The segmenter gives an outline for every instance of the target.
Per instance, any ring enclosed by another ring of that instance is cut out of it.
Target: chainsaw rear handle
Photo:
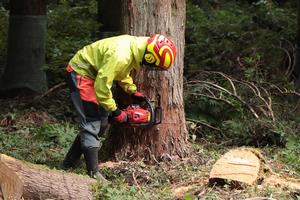
[[[161,123],[162,121],[162,109],[159,105],[159,107],[156,107],[154,111],[155,113],[154,118],[155,116],[154,123],[152,124],[156,125]]]
[[[147,107],[148,107],[151,114],[151,117],[149,125],[156,125],[161,123],[162,121],[162,108],[159,106],[158,106],[153,109],[152,105],[149,99],[147,97],[144,99],[144,103],[145,102]]]

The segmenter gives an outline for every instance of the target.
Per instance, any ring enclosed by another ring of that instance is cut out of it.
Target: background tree
[[[29,0],[25,1],[11,0],[9,6],[10,11],[9,16],[8,46],[7,54],[7,64],[4,70],[4,73],[1,80],[0,90],[4,91],[13,90],[18,92],[44,92],[47,88],[46,75],[42,68],[45,64],[45,54],[46,22],[46,0]]]
[[[118,34],[120,30],[120,17],[121,5],[121,1],[119,0],[98,0],[98,20],[101,24],[100,29],[100,38],[104,37]]]
[[[183,67],[184,45],[185,17],[185,0],[171,0],[166,1],[156,0],[135,0],[131,1],[127,0],[123,0],[121,14],[122,18],[121,23],[121,32],[139,36],[148,36],[152,33],[159,33],[171,36],[177,45],[177,56],[175,64],[171,70],[164,72],[150,71],[144,68],[135,75],[135,81],[139,89],[147,95],[151,100],[156,100],[157,95],[160,95],[161,106],[163,111],[163,119],[161,124],[154,127],[138,129],[119,130],[115,126],[113,135],[115,151],[117,156],[125,156],[133,158],[144,158],[148,160],[154,157],[159,159],[167,155],[175,155],[184,156],[187,152],[186,138],[187,138],[183,100]]]
[[[297,24],[296,41],[296,50],[295,65],[294,72],[296,76],[296,86],[298,89],[299,91],[300,87],[300,3],[298,0],[297,2],[297,6],[298,10],[297,17]]]

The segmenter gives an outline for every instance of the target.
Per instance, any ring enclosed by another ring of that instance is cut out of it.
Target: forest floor
[[[214,163],[225,153],[230,149],[237,148],[236,146],[228,145],[227,141],[209,141],[204,138],[197,138],[199,139],[189,141],[191,149],[190,155],[185,158],[177,159],[171,157],[159,163],[149,165],[141,161],[134,162],[114,160],[100,164],[102,171],[111,183],[105,186],[98,185],[95,189],[95,195],[97,199],[126,199],[178,199],[191,200],[195,199],[216,200],[237,200],[258,197],[267,197],[264,199],[287,199],[300,200],[300,191],[290,189],[286,187],[268,187],[259,185],[235,188],[229,182],[221,186],[208,184],[209,174]],[[38,97],[26,98],[0,99],[0,152],[21,160],[25,160],[33,163],[45,165],[51,168],[62,169],[61,162],[75,136],[78,129],[77,124],[73,121],[76,116],[70,105],[67,90],[63,88]],[[300,178],[300,175],[290,166],[277,159],[277,156],[282,147],[266,147],[259,149],[271,169],[278,174],[285,177],[289,177]],[[81,174],[85,174],[83,161],[80,166],[74,172]]]

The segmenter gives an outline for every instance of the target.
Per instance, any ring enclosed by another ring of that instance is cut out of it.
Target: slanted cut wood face
[[[236,181],[247,184],[251,185],[255,184],[259,177],[260,168],[261,166],[261,162],[259,158],[252,151],[245,149],[235,149],[228,152],[221,157],[214,165],[210,173],[210,180],[219,179],[229,180]]]
[[[23,190],[23,183],[22,181],[15,172],[6,165],[4,159],[9,160],[7,159],[11,158],[3,154],[0,154],[0,199],[21,199]]]

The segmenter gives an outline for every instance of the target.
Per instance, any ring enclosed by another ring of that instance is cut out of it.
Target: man
[[[75,139],[64,160],[63,165],[66,168],[75,167],[82,153],[84,155],[87,171],[90,177],[98,179],[102,181],[106,181],[99,171],[98,162],[98,150],[100,146],[99,138],[107,125],[109,113],[117,123],[124,123],[127,119],[126,113],[118,108],[116,102],[114,101],[111,89],[114,81],[127,93],[132,96],[133,100],[139,100],[146,97],[140,92],[139,93],[129,73],[133,70],[139,70],[142,65],[148,66],[154,69],[168,70],[174,62],[176,55],[176,47],[172,40],[160,34],[157,34],[151,37],[140,37],[124,35],[103,39],[86,46],[79,50],[70,61],[67,67],[68,77],[71,93],[71,98],[80,118],[80,132]]]

